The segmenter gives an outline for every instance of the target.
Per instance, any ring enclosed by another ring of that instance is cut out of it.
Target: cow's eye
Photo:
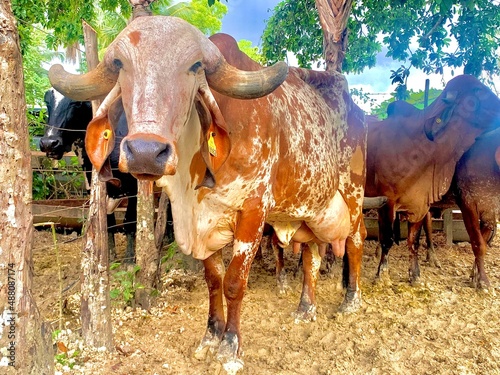
[[[121,69],[123,66],[123,62],[122,64],[121,60],[117,59],[115,59],[114,58],[113,63],[117,69]]]
[[[202,67],[202,63],[199,61],[197,62],[190,67],[189,71],[195,73],[197,73],[200,68]]]

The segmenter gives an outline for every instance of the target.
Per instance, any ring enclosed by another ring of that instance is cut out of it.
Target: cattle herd
[[[56,102],[53,89],[46,96],[50,122],[40,147],[49,157],[60,158],[85,132],[85,169],[95,166],[111,197],[136,196],[138,179],[154,180],[169,196],[177,245],[181,251],[203,261],[210,300],[206,331],[194,356],[202,359],[211,350],[227,370],[241,368],[240,311],[252,262],[258,249],[265,227],[273,230],[273,244],[282,249],[289,245],[301,252],[304,273],[303,290],[294,318],[310,322],[316,318],[315,288],[322,256],[328,251],[344,259],[343,283],[346,290],[340,311],[355,312],[361,305],[360,273],[365,231],[362,209],[364,197],[383,197],[385,204],[378,208],[379,236],[382,252],[377,277],[388,270],[388,253],[394,241],[393,223],[398,211],[406,212],[409,223],[409,282],[416,282],[420,275],[416,236],[431,208],[460,207],[475,257],[472,276],[476,288],[491,287],[483,266],[486,244],[496,226],[500,188],[500,99],[473,76],[461,75],[449,81],[442,93],[425,111],[403,102],[393,102],[384,121],[365,116],[349,96],[346,80],[341,74],[288,67],[283,63],[263,68],[240,51],[233,37],[220,33],[208,38],[188,23],[173,17],[140,17],[131,22],[109,46],[99,67],[83,75],[70,74],[57,64],[48,73],[53,87],[67,97]],[[135,201],[128,200],[126,232],[134,238]],[[221,248],[232,243],[233,255],[226,271],[222,259]],[[93,120],[88,100],[105,97]],[[127,257],[133,258],[133,242],[129,243]]]

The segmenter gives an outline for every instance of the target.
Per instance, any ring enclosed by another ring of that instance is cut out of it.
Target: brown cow
[[[69,97],[91,99],[109,93],[87,131],[86,145],[93,164],[100,170],[110,150],[115,113],[123,106],[129,126],[129,134],[122,140],[119,168],[142,179],[153,179],[166,190],[171,201],[176,241],[182,251],[204,261],[209,297],[209,315],[206,333],[197,351],[200,356],[209,349],[218,349],[218,358],[227,368],[243,366],[239,354],[241,349],[240,312],[251,264],[260,242],[265,222],[272,225],[282,245],[294,241],[306,243],[304,254],[304,287],[296,316],[307,320],[315,317],[315,287],[320,260],[318,247],[331,243],[338,256],[346,252],[349,260],[349,275],[347,289],[342,308],[347,311],[357,309],[361,302],[359,283],[362,247],[366,232],[361,215],[365,174],[366,134],[363,114],[349,97],[345,78],[341,74],[291,69],[288,75],[286,64],[279,64],[264,69],[241,52],[232,38],[220,35],[209,40],[191,25],[179,19],[159,16],[139,18],[132,21],[109,47],[99,68],[82,76],[68,74],[60,67],[51,67],[50,76],[52,85]],[[233,256],[225,274],[220,249],[233,242]],[[227,321],[224,314],[223,295],[227,303]]]
[[[462,157],[458,162],[450,189],[444,196],[442,200],[433,204],[434,207],[447,208],[458,206],[462,212],[464,223],[469,236],[472,249],[475,256],[475,261],[472,268],[471,277],[474,285],[479,289],[488,289],[490,285],[484,266],[484,259],[488,242],[492,239],[496,229],[498,214],[500,210],[500,128],[480,136],[472,146]]]
[[[379,237],[382,249],[382,254],[377,273],[378,278],[387,268],[387,255],[393,243],[393,235],[392,226],[396,210],[406,211],[410,224],[410,231],[407,241],[410,252],[409,279],[413,283],[419,279],[418,249],[414,247],[415,235],[432,203],[439,201],[450,187],[456,164],[462,156],[473,144],[479,135],[500,126],[500,100],[484,85],[474,77],[462,74],[449,81],[442,93],[429,107],[422,111],[405,102],[397,102],[391,107],[392,115],[382,121],[370,123],[368,129],[367,179],[365,190],[367,196],[388,196],[388,203],[379,210]]]

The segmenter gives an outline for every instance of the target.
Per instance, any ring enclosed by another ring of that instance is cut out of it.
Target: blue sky
[[[222,0],[222,3],[228,7],[228,11],[226,15],[222,20],[222,32],[232,35],[235,39],[239,40],[244,39],[252,41],[253,45],[260,45],[260,38],[265,27],[265,21],[270,18],[273,9],[281,0],[228,0],[228,2]]]

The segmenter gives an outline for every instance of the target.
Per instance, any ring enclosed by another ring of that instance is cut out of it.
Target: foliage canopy
[[[69,49],[75,53],[79,52],[79,45],[83,44],[82,20],[86,21],[97,31],[100,47],[106,47],[126,25],[131,16],[132,8],[128,0],[101,0],[97,1],[83,0],[76,1],[72,0],[12,0],[12,8],[17,20],[23,59],[27,103],[40,106],[44,91],[49,87],[46,71],[42,68],[43,64],[49,63],[57,53],[48,51],[56,51],[62,47]],[[209,6],[207,0],[195,0],[185,1],[174,4],[172,0],[157,0],[152,5],[153,14],[174,15],[184,19],[197,27],[205,34],[212,34],[220,30],[222,24],[221,20],[227,11],[226,5],[216,2],[213,6]],[[59,52],[62,61],[63,56]]]
[[[367,67],[374,67],[376,54],[386,47],[388,57],[405,62],[428,73],[442,73],[445,65],[454,69],[464,66],[464,73],[479,76],[483,71],[490,75],[499,73],[497,49],[500,43],[500,1],[494,0],[355,0],[348,25],[348,40],[346,56],[342,69],[345,73],[360,73]],[[285,59],[287,50],[295,53],[301,66],[310,68],[312,63],[322,59],[322,32],[319,22],[314,0],[284,0],[278,4],[268,22],[262,38],[264,58],[271,63]]]

